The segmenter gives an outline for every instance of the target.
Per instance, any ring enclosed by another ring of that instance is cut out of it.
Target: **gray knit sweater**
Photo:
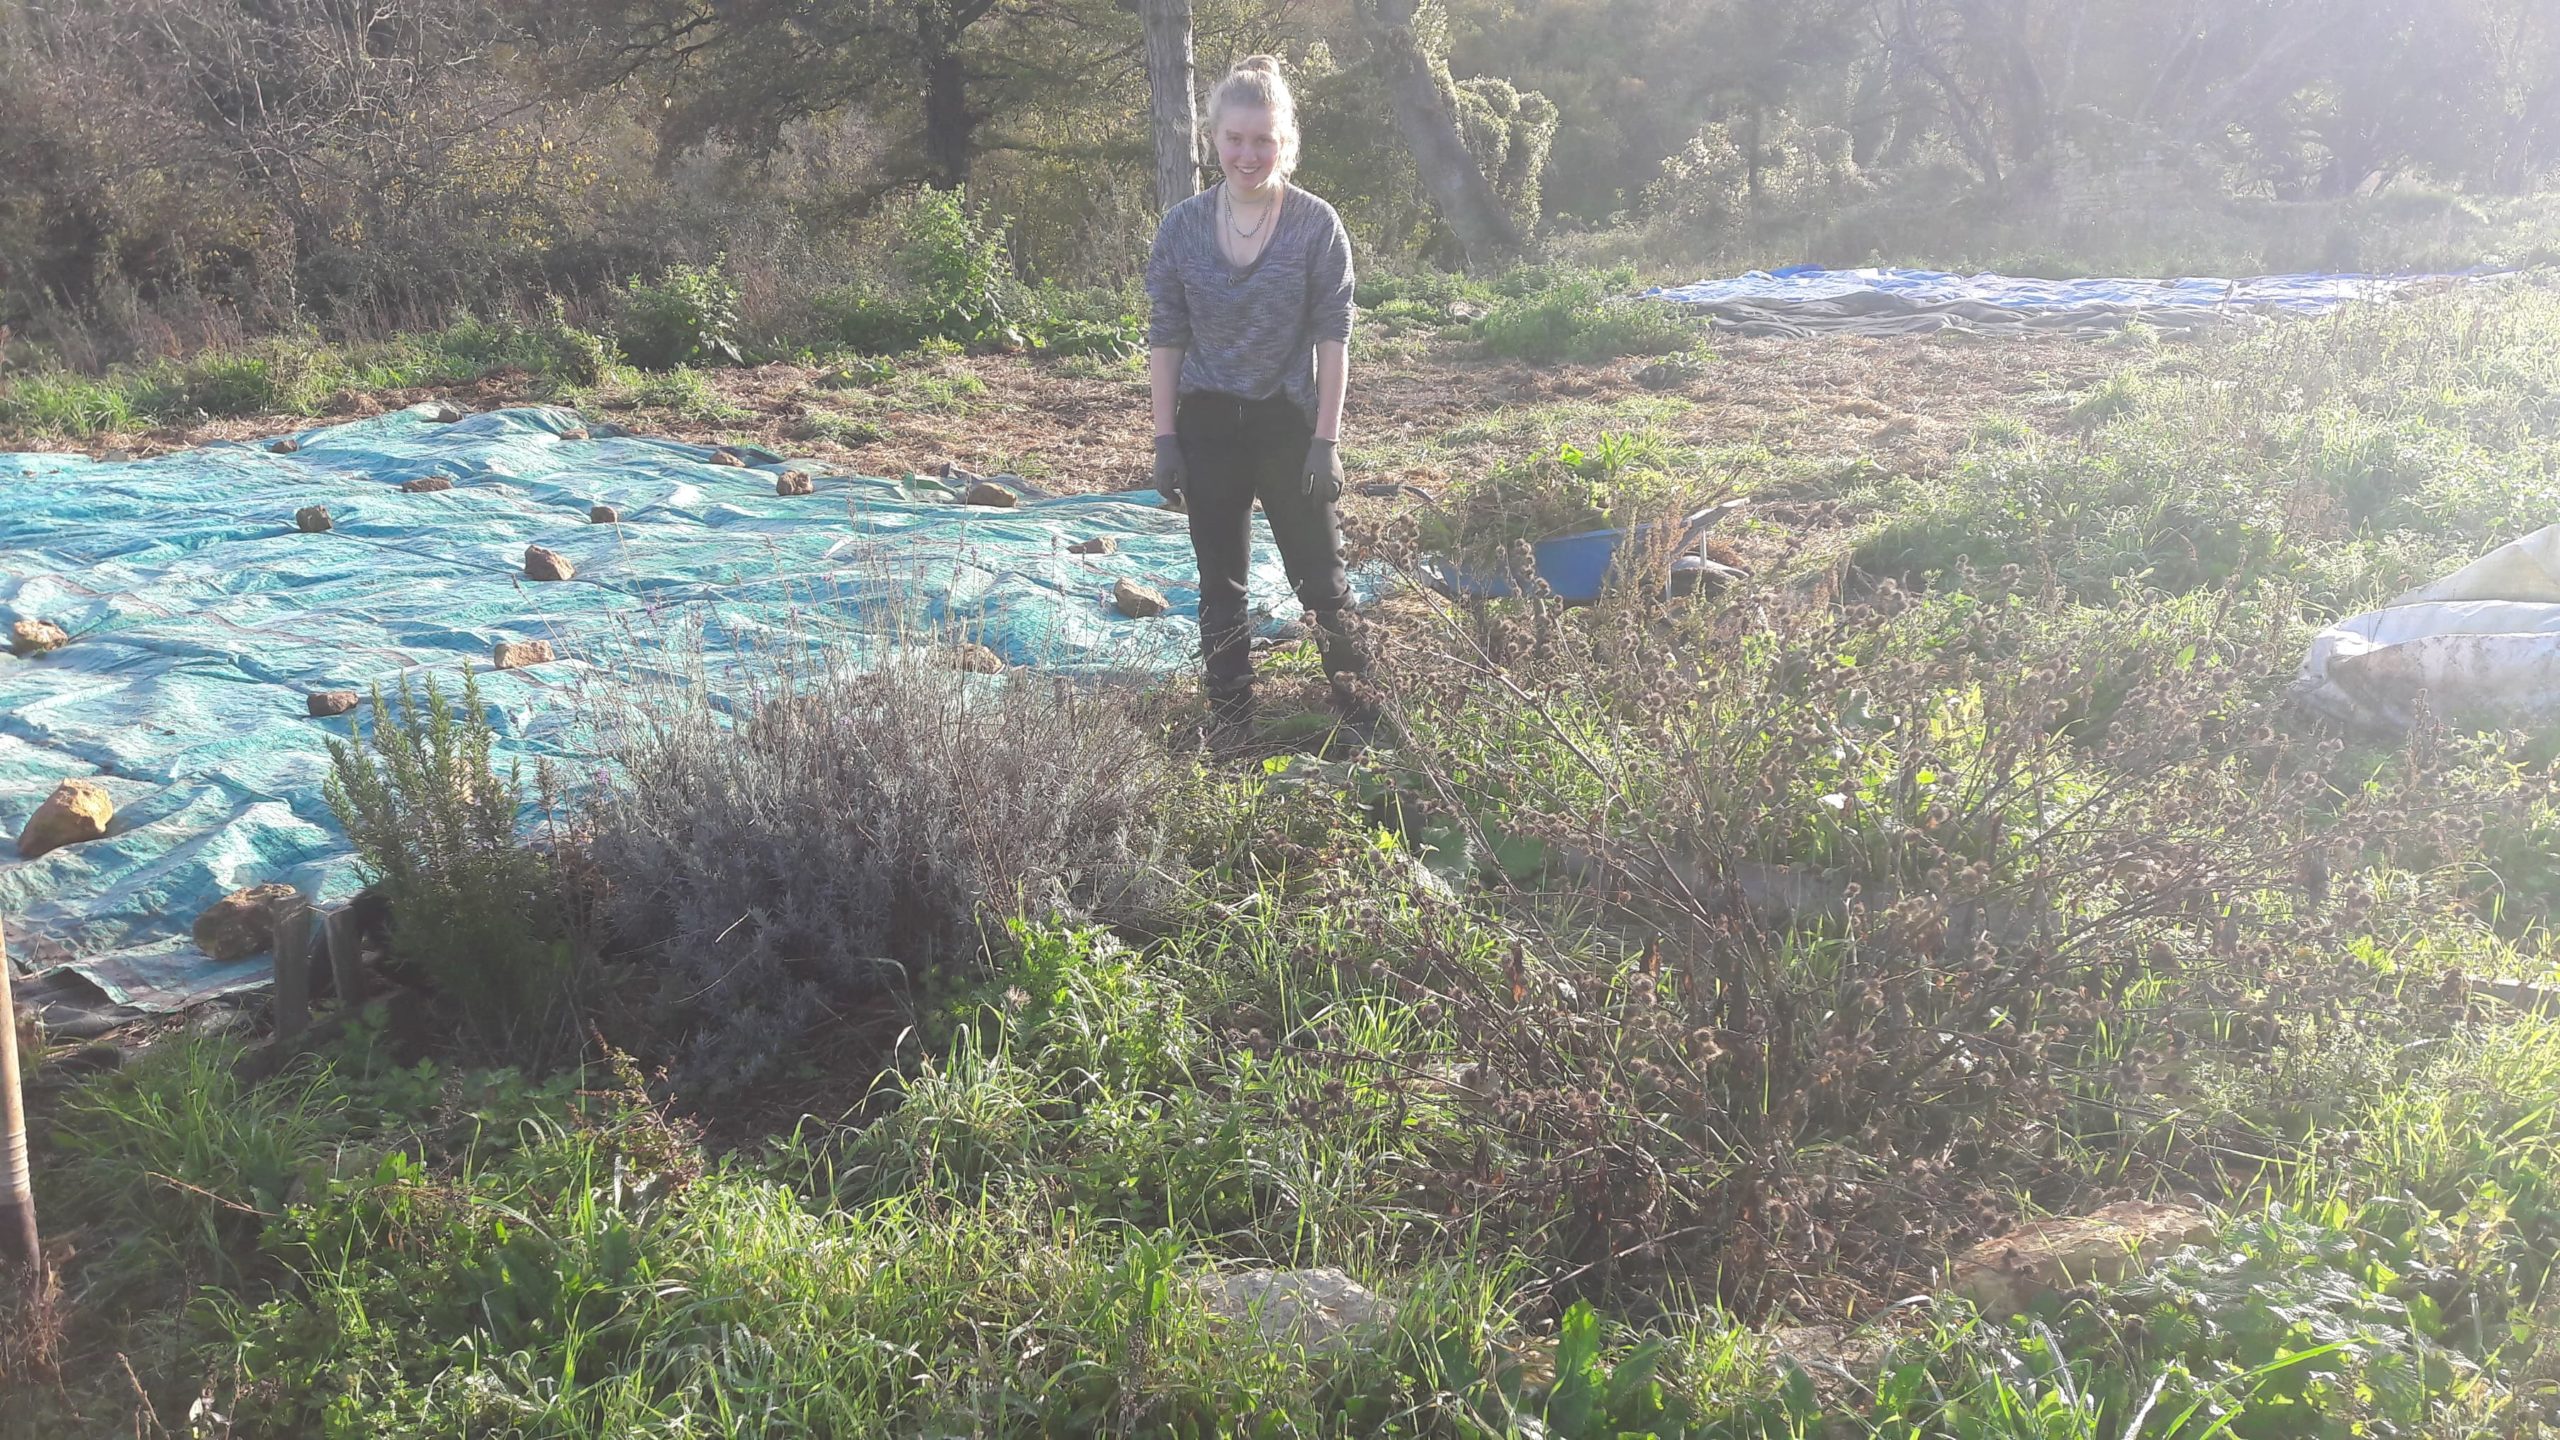
[[[1221,183],[1175,205],[1162,220],[1146,274],[1151,306],[1150,345],[1185,350],[1178,386],[1181,393],[1214,392],[1258,400],[1285,392],[1312,421],[1316,411],[1314,346],[1325,341],[1348,341],[1352,323],[1353,268],[1348,234],[1333,206],[1309,192],[1290,186],[1275,222],[1277,229],[1253,265],[1239,269],[1228,262],[1219,245]]]

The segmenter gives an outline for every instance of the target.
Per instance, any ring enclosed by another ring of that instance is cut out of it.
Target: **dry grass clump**
[[[1004,917],[1117,919],[1146,906],[1164,839],[1159,805],[1172,786],[1148,740],[1107,700],[1043,678],[966,675],[933,651],[914,653],[867,672],[816,651],[717,682],[697,664],[683,681],[645,688],[608,720],[614,770],[593,807],[592,857],[608,886],[607,921],[662,971],[658,1005],[682,1081],[719,1090],[767,1077],[787,1056],[789,1042],[840,1006],[893,1003],[969,967],[982,955],[987,924]]]
[[[2227,1163],[2285,1164],[2263,1138],[2181,1132],[2159,1090],[2209,1053],[2258,1050],[2285,1013],[2369,1010],[2410,982],[2349,958],[2373,921],[2370,898],[2329,882],[2332,871],[2378,861],[2426,867],[2493,797],[2412,754],[2392,784],[2361,785],[2347,743],[2288,717],[2271,678],[2292,662],[2289,639],[2229,595],[2073,610],[2014,567],[1930,596],[1883,584],[1838,607],[1776,593],[1686,606],[1631,589],[1577,610],[1545,598],[1443,610],[1391,665],[1387,683],[1405,724],[1387,812],[1408,836],[1510,894],[1507,951],[1432,941],[1385,947],[1374,978],[1452,1036],[1462,1092],[1493,1121],[1472,1155],[1435,1178],[1460,1211],[1557,1259],[1550,1283],[1566,1295],[1682,1277],[1747,1315],[1778,1305],[1851,1307],[1902,1292],[1966,1239],[2002,1224],[2021,1192],[2053,1208],[2095,1201],[2083,1141],[2155,1133],[2121,1157],[2117,1183],[2221,1194]]]

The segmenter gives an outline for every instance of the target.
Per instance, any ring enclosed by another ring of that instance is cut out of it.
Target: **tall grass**
[[[2083,396],[2073,413],[2091,434],[2081,446],[1978,454],[1960,474],[1914,493],[1858,547],[1861,567],[1912,581],[1951,574],[1960,562],[1984,573],[2025,557],[2046,563],[2075,598],[2102,602],[2123,586],[2176,592],[2285,580],[2325,612],[2372,604],[2551,520],[2550,470],[2560,449],[2560,414],[2545,399],[2560,371],[2560,346],[2552,341],[2560,294],[2541,282],[2518,281],[2393,304],[2352,307],[2321,321],[2278,325],[2198,352],[2180,349]]]
[[[334,346],[306,338],[275,338],[199,353],[187,359],[114,367],[99,375],[43,369],[0,376],[0,426],[33,436],[80,439],[213,418],[314,415],[338,394],[461,384],[498,374],[523,374],[538,389],[564,395],[599,378],[604,342],[555,316],[548,321],[493,323],[468,318],[445,328],[384,341]]]

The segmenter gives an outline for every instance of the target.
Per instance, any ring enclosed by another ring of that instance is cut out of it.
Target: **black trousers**
[[[1366,662],[1354,637],[1338,513],[1334,502],[1313,500],[1307,493],[1304,464],[1313,433],[1308,419],[1285,394],[1255,401],[1209,391],[1181,396],[1176,427],[1188,475],[1185,500],[1201,583],[1200,617],[1204,662],[1212,692],[1235,693],[1253,680],[1246,593],[1251,561],[1251,513],[1259,498],[1296,597],[1318,627],[1327,673],[1364,672]]]

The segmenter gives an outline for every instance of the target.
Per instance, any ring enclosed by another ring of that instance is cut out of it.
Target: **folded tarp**
[[[17,619],[50,620],[73,634],[68,647],[32,660],[0,655],[0,912],[21,969],[68,963],[118,1001],[152,1008],[268,979],[267,958],[215,967],[187,939],[194,916],[232,888],[281,880],[331,904],[357,888],[347,843],[322,798],[327,742],[351,722],[308,717],[307,693],[433,679],[456,697],[466,663],[488,672],[495,641],[551,640],[559,663],[480,676],[501,762],[554,760],[573,783],[596,773],[579,695],[593,680],[674,674],[690,657],[666,652],[678,633],[701,628],[712,667],[762,647],[814,638],[857,659],[958,626],[1013,664],[1069,675],[1167,674],[1196,663],[1197,578],[1183,517],[1160,509],[1155,492],[1031,499],[1014,509],[965,506],[939,482],[820,475],[813,497],[778,496],[779,459],[718,466],[707,448],[611,432],[575,439],[578,417],[559,409],[508,409],[439,425],[423,407],[300,433],[290,454],[236,442],[115,464],[50,454],[0,454],[0,632]],[[109,836],[21,862],[9,842],[60,780],[98,780],[119,807]],[[1250,595],[1263,629],[1278,630],[1297,610],[1265,533]],[[1120,578],[1157,586],[1173,609],[1147,621],[1120,617],[1108,597]],[[524,578],[525,547],[539,543],[575,563],[572,581],[540,584]],[[1116,554],[1073,555],[1067,546],[1103,534],[1118,538]],[[301,534],[295,512],[324,505],[333,528]],[[444,491],[404,493],[403,481],[447,479]],[[617,523],[589,523],[597,504],[616,507]]]
[[[2317,315],[2354,300],[2384,297],[2436,277],[2347,274],[2280,275],[2241,279],[2045,279],[1890,268],[1839,270],[1800,266],[1647,291],[1648,297],[1674,303],[1713,320],[1717,327],[1748,335],[1800,336],[1826,332],[1886,335],[1935,331],[2103,333],[2137,322],[2165,329],[2186,330],[2269,314]]]
[[[2295,694],[2315,710],[2352,722],[2395,729],[2410,725],[2422,696],[2431,713],[2467,725],[2518,725],[2542,730],[2560,722],[2560,526],[2550,526],[2509,544],[2442,579],[2404,594],[2387,607],[2339,622],[2315,636],[2304,661]]]

